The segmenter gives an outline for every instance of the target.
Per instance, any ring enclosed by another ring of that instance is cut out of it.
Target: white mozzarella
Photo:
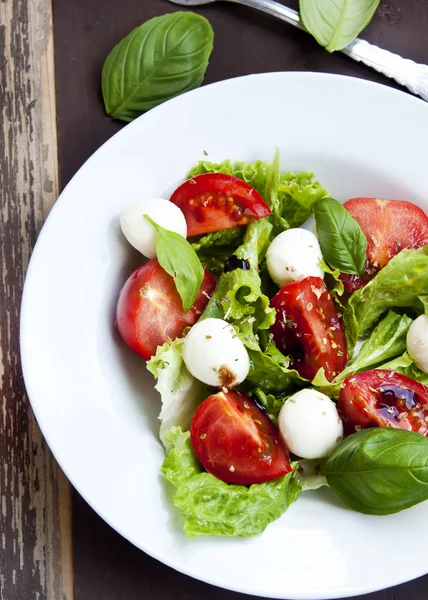
[[[335,403],[324,394],[314,389],[304,389],[291,396],[284,404],[279,414],[278,423],[281,436],[287,448],[293,453],[302,458],[309,459],[323,458],[329,456],[337,445],[343,438],[343,423],[337,411]]]
[[[408,331],[407,336],[407,350],[409,355],[419,368],[426,373],[428,373],[428,315],[421,315],[413,322]]]
[[[242,341],[238,338],[232,325],[221,319],[209,318],[196,323],[185,337],[183,345],[183,358],[189,372],[197,379],[210,386],[231,388],[242,382],[248,374],[250,365],[248,353]]]
[[[324,273],[320,267],[320,263],[322,256],[318,240],[314,233],[305,229],[299,228],[293,228],[280,233],[273,241],[269,247],[266,256],[266,262],[268,271],[270,276],[277,285],[281,287],[293,282],[298,281],[310,276],[314,276],[324,278]]]
[[[122,211],[120,217],[121,230],[131,245],[148,258],[154,258],[156,255],[156,246],[158,235],[153,226],[144,218],[145,213],[157,224],[168,230],[173,231],[186,238],[187,232],[187,225],[184,215],[178,206],[168,200],[160,198],[148,198],[143,199],[132,205],[125,207]]]

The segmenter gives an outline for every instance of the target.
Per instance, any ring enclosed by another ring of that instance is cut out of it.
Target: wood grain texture
[[[72,573],[70,489],[67,481],[58,467],[42,437],[26,396],[20,365],[19,348],[19,313],[24,277],[30,254],[38,233],[58,194],[58,167],[51,0],[0,0],[0,193],[1,209],[0,232],[0,388],[1,408],[0,431],[0,494],[1,498],[0,600],[71,600],[73,596]]]
[[[124,125],[105,116],[100,90],[101,69],[106,56],[115,44],[132,29],[151,17],[180,9],[164,0],[54,0],[57,93],[61,182],[64,186],[80,166],[100,145]],[[76,600],[191,600],[202,598],[206,600],[251,600],[252,597],[219,589],[191,579],[172,570],[139,551],[103,522],[78,494],[73,493],[73,529]],[[287,70],[303,70],[341,73],[399,87],[388,79],[338,53],[330,55],[324,51],[306,34],[269,17],[246,8],[222,2],[214,5],[193,9],[209,18],[215,33],[214,50],[206,76],[206,83],[250,73]],[[383,0],[374,19],[361,37],[416,61],[428,63],[428,0]],[[428,600],[428,576],[405,585],[360,597],[364,600]],[[400,568],[399,558],[391,556],[391,569]],[[296,9],[299,0],[281,0]],[[362,558],[362,579],[364,575],[364,563]]]

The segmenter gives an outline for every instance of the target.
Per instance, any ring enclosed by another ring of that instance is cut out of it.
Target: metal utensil
[[[403,58],[399,55],[378,47],[363,40],[357,38],[341,52],[355,60],[363,63],[386,76],[395,80],[400,84],[406,87],[413,93],[428,101],[428,66]],[[280,19],[305,31],[305,29],[300,19],[298,12],[285,6],[274,0],[225,0],[254,8]],[[220,0],[168,0],[179,5],[188,7],[209,4]]]

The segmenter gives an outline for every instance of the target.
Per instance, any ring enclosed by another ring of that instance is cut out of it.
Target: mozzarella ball
[[[335,403],[324,394],[314,389],[304,389],[291,396],[282,407],[278,419],[279,431],[285,445],[293,454],[306,459],[315,459],[329,456],[337,445],[343,438],[343,423],[337,411]]]
[[[314,276],[324,278],[324,273],[320,267],[320,263],[322,256],[318,240],[314,233],[305,229],[299,228],[293,228],[280,233],[272,242],[267,250],[266,259],[267,268],[270,276],[275,283],[280,287],[282,287],[293,282],[298,281],[310,276]]]
[[[156,255],[156,246],[158,235],[156,231],[149,221],[143,216],[146,214],[157,224],[186,238],[187,232],[187,226],[185,218],[180,208],[168,200],[160,198],[147,198],[140,201],[123,209],[120,216],[120,221],[122,232],[132,246],[148,258],[154,258]]]
[[[426,373],[428,373],[428,315],[421,315],[413,322],[408,331],[406,340],[408,353],[412,359],[420,369]]]
[[[189,372],[197,379],[210,386],[231,388],[242,382],[248,374],[250,365],[248,353],[242,341],[238,338],[234,329],[231,325],[222,319],[209,318],[196,323],[185,337],[183,345],[183,358]]]

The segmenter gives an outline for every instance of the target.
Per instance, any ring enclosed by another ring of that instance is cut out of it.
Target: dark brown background
[[[54,20],[61,184],[65,185],[86,159],[104,142],[124,125],[105,116],[100,91],[100,75],[103,61],[113,46],[132,29],[151,17],[173,11],[176,7],[164,0],[54,0]],[[184,600],[198,598],[214,600],[238,600],[250,597],[216,588],[196,581],[175,572],[136,549],[105,524],[74,491],[73,502],[73,524],[76,600],[139,600],[144,598],[156,600]],[[331,56],[321,49],[310,36],[274,19],[246,8],[222,2],[208,7],[195,8],[209,19],[215,31],[215,47],[206,77],[207,83],[250,73],[290,70],[307,70],[347,74],[393,85],[389,80],[337,53]],[[428,0],[396,0],[381,3],[376,16],[362,36],[374,43],[412,59],[428,64]],[[428,600],[428,576],[406,585],[361,597],[367,600]],[[391,569],[400,569],[400,556],[390,556]],[[361,556],[361,577],[364,578],[364,556]],[[288,0],[288,5],[297,8],[297,1]]]

